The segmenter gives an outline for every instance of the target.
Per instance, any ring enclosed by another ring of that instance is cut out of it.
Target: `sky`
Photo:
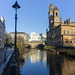
[[[75,22],[75,0],[17,0],[19,5],[22,7],[19,9],[18,10],[18,18],[17,31],[20,32],[24,32],[29,34],[30,36],[31,32],[42,33],[46,33],[46,28],[50,27],[49,26],[49,20],[48,16],[49,8],[50,3],[52,3],[54,7],[57,6],[59,10],[59,16],[60,18],[63,17],[63,21],[69,18],[70,17],[72,18],[72,22]],[[9,32],[7,33],[14,32],[15,30],[15,18],[14,20],[15,16],[15,11],[13,7],[12,9],[12,5],[17,1],[15,0],[1,0],[0,3],[0,17],[3,16],[4,16],[5,20],[6,31]]]

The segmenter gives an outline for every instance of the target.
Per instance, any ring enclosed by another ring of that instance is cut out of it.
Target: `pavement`
[[[1,75],[5,66],[9,60],[11,56],[14,51],[14,48],[7,47],[9,48],[1,49],[0,50],[0,75]]]

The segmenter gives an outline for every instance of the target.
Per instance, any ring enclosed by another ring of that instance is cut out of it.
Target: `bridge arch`
[[[32,47],[30,48],[34,48],[38,45],[41,44],[45,45],[45,42],[37,42],[31,41],[33,42],[25,42],[25,44],[28,44]]]

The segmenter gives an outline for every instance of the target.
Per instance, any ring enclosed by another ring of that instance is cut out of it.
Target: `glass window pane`
[[[67,30],[67,34],[69,34],[69,30]]]
[[[65,30],[64,29],[63,34],[65,34]]]
[[[73,34],[73,31],[71,31],[71,34]]]

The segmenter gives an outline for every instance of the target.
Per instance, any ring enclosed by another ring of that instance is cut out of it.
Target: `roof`
[[[54,5],[52,4],[51,2],[50,7]]]
[[[17,34],[27,34],[24,32],[17,32]],[[8,34],[15,34],[15,32],[11,32]]]
[[[59,7],[55,6],[54,10],[58,10],[58,8]]]

